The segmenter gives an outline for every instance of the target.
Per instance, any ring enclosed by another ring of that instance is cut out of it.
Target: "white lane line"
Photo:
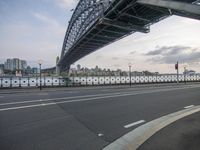
[[[65,92],[68,93],[78,93],[78,91],[68,91],[70,92]]]
[[[121,97],[130,95],[134,95],[132,94],[125,94],[119,95],[120,94],[116,95],[111,95],[98,97],[94,97],[82,99],[69,100],[65,101],[56,102],[44,103],[46,104],[42,103],[43,104],[39,103],[41,104],[28,105],[22,106],[12,107],[4,108],[0,109],[0,113],[2,111],[12,110],[15,110],[27,108],[31,108],[38,107],[47,106],[59,104],[70,103],[76,102],[80,102],[89,101],[102,99],[106,98]],[[109,100],[113,100],[115,99],[111,99]]]
[[[0,111],[13,110],[28,108],[38,107],[45,106],[60,104],[67,103],[80,102],[96,100],[109,98],[118,97],[122,97],[136,95],[152,93],[168,91],[171,91],[175,89],[169,89],[165,90],[161,89],[160,90],[152,91],[152,90],[144,92],[133,93],[128,92],[120,93],[114,94],[116,95],[103,94],[101,94],[105,96],[93,97],[91,97],[91,94],[89,98],[85,98],[82,96],[78,96],[83,98],[84,99],[67,100],[67,101],[65,100],[70,98],[69,97],[63,98],[51,99],[37,100],[38,102],[50,101],[57,100],[62,100],[64,101],[54,102],[45,103],[45,105],[41,104],[28,105],[16,107],[9,107],[0,109]],[[23,104],[28,102],[26,101],[22,101],[24,102],[15,102],[11,104]],[[12,103],[3,103],[1,104],[0,105],[1,106],[9,105]],[[31,102],[35,102],[36,100],[32,100]],[[107,99],[110,100],[116,100],[114,99]],[[183,88],[177,88],[180,89],[185,89]],[[71,98],[76,98],[74,97],[73,97]]]
[[[38,93],[38,95],[42,96],[43,95],[48,95],[48,93]]]
[[[145,120],[139,120],[139,121],[132,123],[129,124],[124,126],[124,128],[129,128],[137,125],[145,122]]]
[[[195,106],[193,105],[188,105],[190,106],[186,106],[183,108],[187,109]]]
[[[99,133],[98,136],[101,137],[104,135],[101,133]]]
[[[113,94],[113,95],[127,93],[131,93],[129,92],[120,92],[122,93],[117,92],[119,93],[114,93],[100,94],[86,95],[79,96],[65,97],[58,98],[46,99],[42,99],[34,100],[24,101],[12,102],[4,103],[0,103],[0,106],[10,105],[21,104],[31,103],[38,102],[45,102],[59,100],[65,100],[69,99],[82,98],[90,97],[99,96],[105,96]]]
[[[120,92],[114,93],[112,92],[104,94],[100,94],[86,95],[78,96],[66,97],[56,98],[46,99],[30,100],[24,101],[12,102],[4,103],[0,103],[0,106],[12,105],[19,104],[24,104],[38,102],[45,102],[59,100],[66,100],[68,99],[83,98],[97,96],[105,96],[113,94],[113,95],[117,94],[115,95],[123,94],[127,94],[131,93],[130,95],[146,94],[151,93],[161,92],[176,90],[186,89],[197,88],[195,87],[189,87],[185,88],[186,87],[182,88],[178,88],[164,89],[153,90],[143,91],[136,91]]]

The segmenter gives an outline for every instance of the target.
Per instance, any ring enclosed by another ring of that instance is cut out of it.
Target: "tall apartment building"
[[[21,60],[18,58],[15,58],[11,59],[7,59],[5,63],[5,69],[7,70],[14,71],[25,70],[27,67],[27,62],[25,60]]]
[[[21,60],[22,70],[25,70],[27,67],[27,62],[25,60]]]

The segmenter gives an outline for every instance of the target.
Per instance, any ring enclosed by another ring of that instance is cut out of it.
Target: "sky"
[[[97,65],[102,68],[119,69],[128,70],[128,64],[132,63],[132,70],[142,71],[147,70],[154,72],[169,73],[175,73],[174,65],[178,60],[180,64],[180,71],[182,72],[185,65],[189,69],[200,72],[200,41],[199,43],[200,35],[200,21],[176,16],[172,16],[151,26],[151,30],[149,34],[139,33],[133,34],[123,39],[98,50],[95,52],[79,60],[79,61],[72,65],[74,68],[77,64],[81,64],[81,66],[91,68]],[[55,66],[56,58],[61,52],[64,36],[70,19],[72,14],[72,9],[76,7],[77,1],[75,0],[6,0],[0,0],[0,63],[2,63],[8,58],[18,58],[27,60],[29,65],[33,66],[37,66],[38,60],[43,59],[43,67],[51,67]]]

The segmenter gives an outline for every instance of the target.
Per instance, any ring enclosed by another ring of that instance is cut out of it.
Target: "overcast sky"
[[[189,69],[193,69],[200,72],[200,21],[174,16],[162,21],[152,26],[151,27],[151,32],[147,34],[137,33],[129,36],[123,39],[105,47],[85,57],[74,64],[80,64],[84,67],[94,67],[97,65],[103,68],[119,69],[128,70],[128,63],[132,63],[133,70],[143,71],[141,70],[158,71],[164,73],[175,73],[174,66],[177,60],[181,63],[181,71],[183,70],[183,66],[186,65]],[[55,65],[56,56],[60,56],[64,36],[72,13],[70,10],[76,6],[76,1],[72,0],[0,0],[0,63],[4,62],[6,58],[13,58],[15,57],[28,60],[29,65],[36,66],[39,59],[42,59],[45,67],[51,67]]]

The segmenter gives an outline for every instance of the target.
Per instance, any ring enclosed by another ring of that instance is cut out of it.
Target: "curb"
[[[148,139],[157,132],[163,128],[176,121],[180,119],[195,113],[200,111],[200,106],[196,106],[191,108],[190,108],[179,111],[162,117],[151,121],[150,122],[143,125],[126,134],[112,143],[102,149],[104,150],[136,150],[140,146]]]

